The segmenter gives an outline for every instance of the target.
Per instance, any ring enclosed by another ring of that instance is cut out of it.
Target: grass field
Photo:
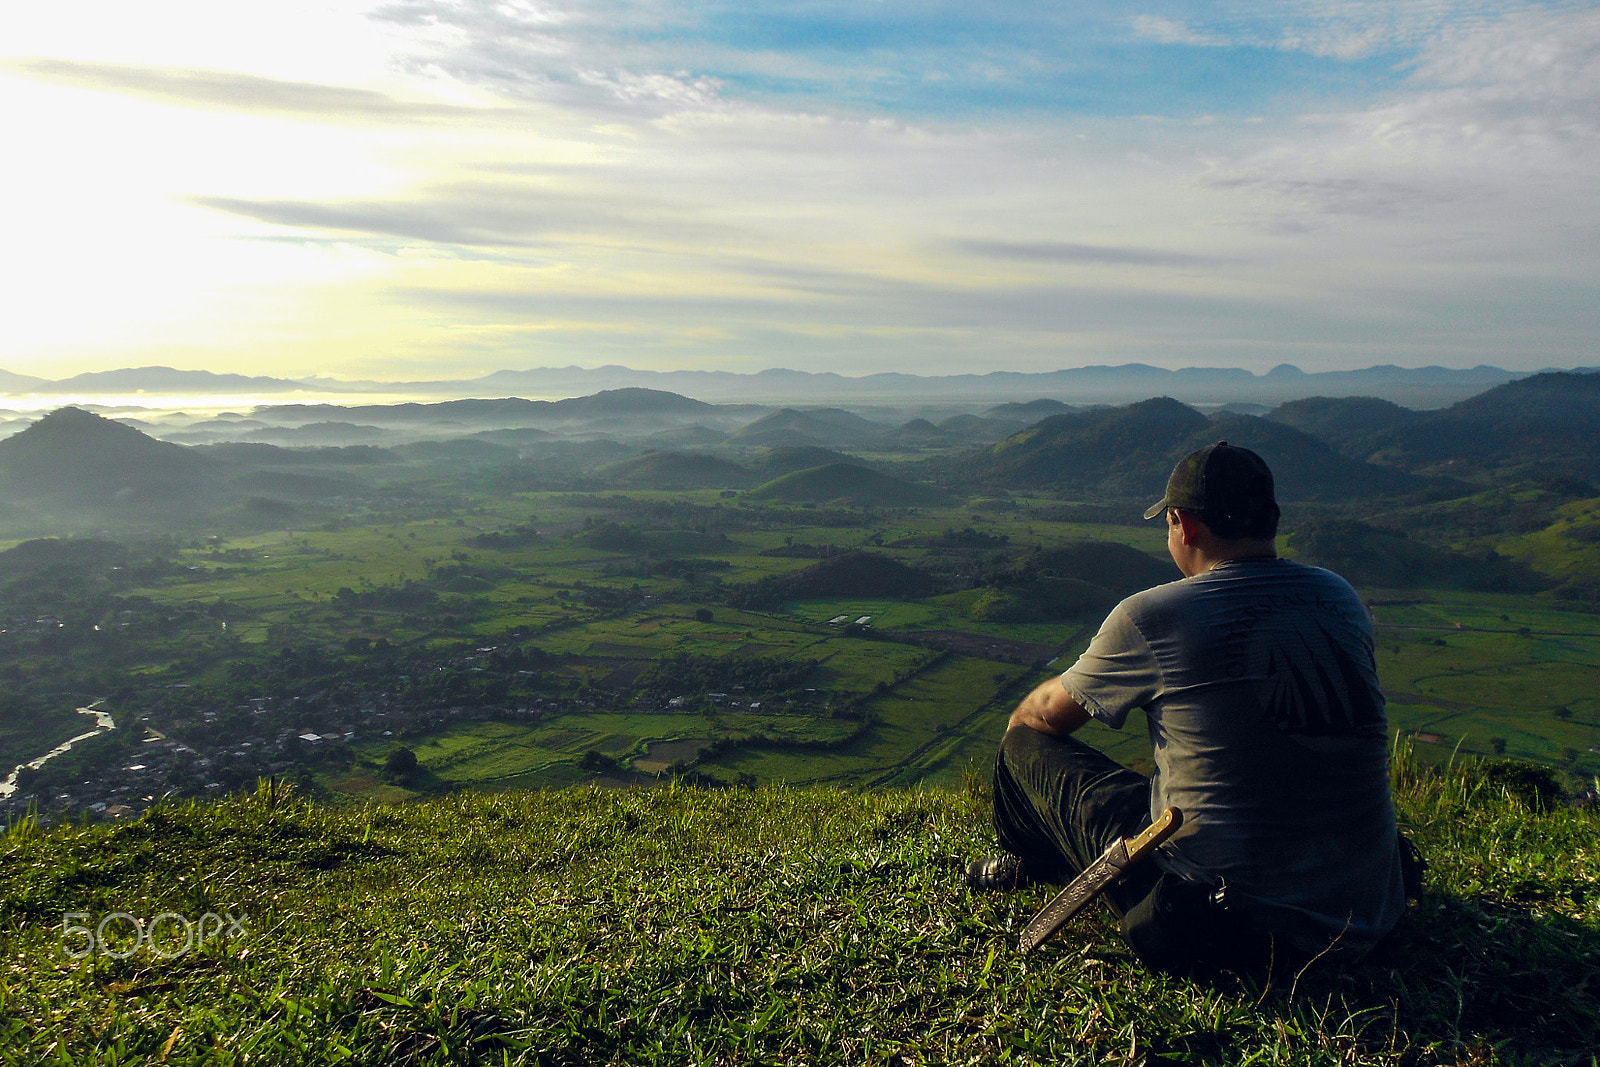
[[[1397,804],[1431,861],[1425,895],[1387,945],[1363,964],[1320,963],[1297,973],[1195,980],[1152,973],[1130,957],[1107,910],[1091,910],[1033,956],[1019,956],[1015,936],[1045,891],[979,897],[961,885],[961,863],[992,848],[983,799],[962,790],[575,790],[459,796],[401,807],[331,808],[262,795],[216,804],[162,805],[132,823],[13,832],[0,840],[0,1064],[387,1064],[915,1064],[1478,1065],[1592,1065],[1600,1023],[1600,853],[1594,812],[1532,810],[1462,766],[1435,778],[1402,763]],[[182,935],[216,914],[203,942]]]
[[[1383,606],[1383,596],[1374,596],[1380,676],[1390,700],[1390,718],[1393,725],[1439,739],[1431,744],[1487,754],[1495,737],[1504,741],[1504,754],[1550,763],[1571,762],[1575,752],[1582,763],[1600,743],[1600,699],[1593,685],[1600,662],[1600,618],[1586,613],[1553,609],[1522,597],[1442,592],[1429,592],[1421,602]]]
[[[830,749],[821,760],[812,752],[747,750],[703,762],[706,769],[731,775],[752,774],[759,780],[801,785],[833,782],[875,784],[959,777],[964,764],[951,765],[952,757],[971,740],[992,750],[1004,728],[1005,715],[994,699],[1024,673],[1022,668],[969,657],[952,656],[935,663],[864,705],[878,723],[866,736],[844,748]]]

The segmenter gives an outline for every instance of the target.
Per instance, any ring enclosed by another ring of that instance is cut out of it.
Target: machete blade
[[[1058,931],[1089,904],[1108,886],[1123,879],[1129,871],[1176,831],[1183,821],[1180,809],[1169,807],[1145,830],[1136,837],[1120,839],[1112,843],[1098,859],[1046,904],[1028,923],[1021,934],[1020,948],[1023,953],[1031,951]]]

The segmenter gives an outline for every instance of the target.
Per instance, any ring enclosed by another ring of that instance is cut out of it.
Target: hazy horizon
[[[622,365],[644,370],[1034,372],[1092,364],[1345,370],[1380,365],[1532,369],[1589,366],[1600,349],[1600,213],[1591,190],[1600,162],[1600,13],[1589,3],[1489,0],[1052,5],[622,3],[618,0],[396,0],[242,9],[175,0],[135,6],[100,1],[18,12],[0,49],[8,167],[0,186],[12,211],[0,369],[47,378],[151,364],[226,373],[387,381],[471,379],[504,368]]]

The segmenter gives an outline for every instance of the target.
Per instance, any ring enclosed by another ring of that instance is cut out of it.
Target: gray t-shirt
[[[1225,561],[1200,575],[1139,592],[1115,607],[1086,651],[1061,678],[1066,690],[1095,718],[1118,729],[1135,706],[1145,709],[1157,770],[1152,782],[1152,813],[1174,805],[1183,811],[1184,825],[1158,856],[1165,870],[1203,880],[1225,877],[1231,896],[1244,899],[1255,922],[1309,952],[1363,953],[1396,924],[1405,906],[1388,775],[1387,726],[1377,681],[1369,616],[1350,584],[1331,572],[1278,558]]]

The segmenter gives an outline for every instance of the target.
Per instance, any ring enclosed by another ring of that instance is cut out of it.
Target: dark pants
[[[1002,742],[994,776],[994,824],[1001,846],[1022,859],[1029,874],[1037,880],[1064,885],[1088,867],[1116,840],[1136,835],[1150,825],[1150,779],[1124,767],[1074,737],[1049,735],[1023,726],[1009,729]],[[1138,866],[1126,881],[1107,890],[1106,897],[1120,917],[1151,891],[1159,872],[1151,862]]]
[[[1036,880],[1064,884],[1083,871],[1115,840],[1136,835],[1150,824],[1150,781],[1073,737],[1048,735],[1026,727],[1012,727],[1002,741],[994,777],[994,824],[1001,846],[1022,859],[1028,873]],[[1210,968],[1253,969],[1273,959],[1271,939],[1250,930],[1247,922],[1214,896],[1216,887],[1163,873],[1154,862],[1145,861],[1104,895],[1121,920],[1122,934],[1140,958],[1157,969],[1179,972]]]

